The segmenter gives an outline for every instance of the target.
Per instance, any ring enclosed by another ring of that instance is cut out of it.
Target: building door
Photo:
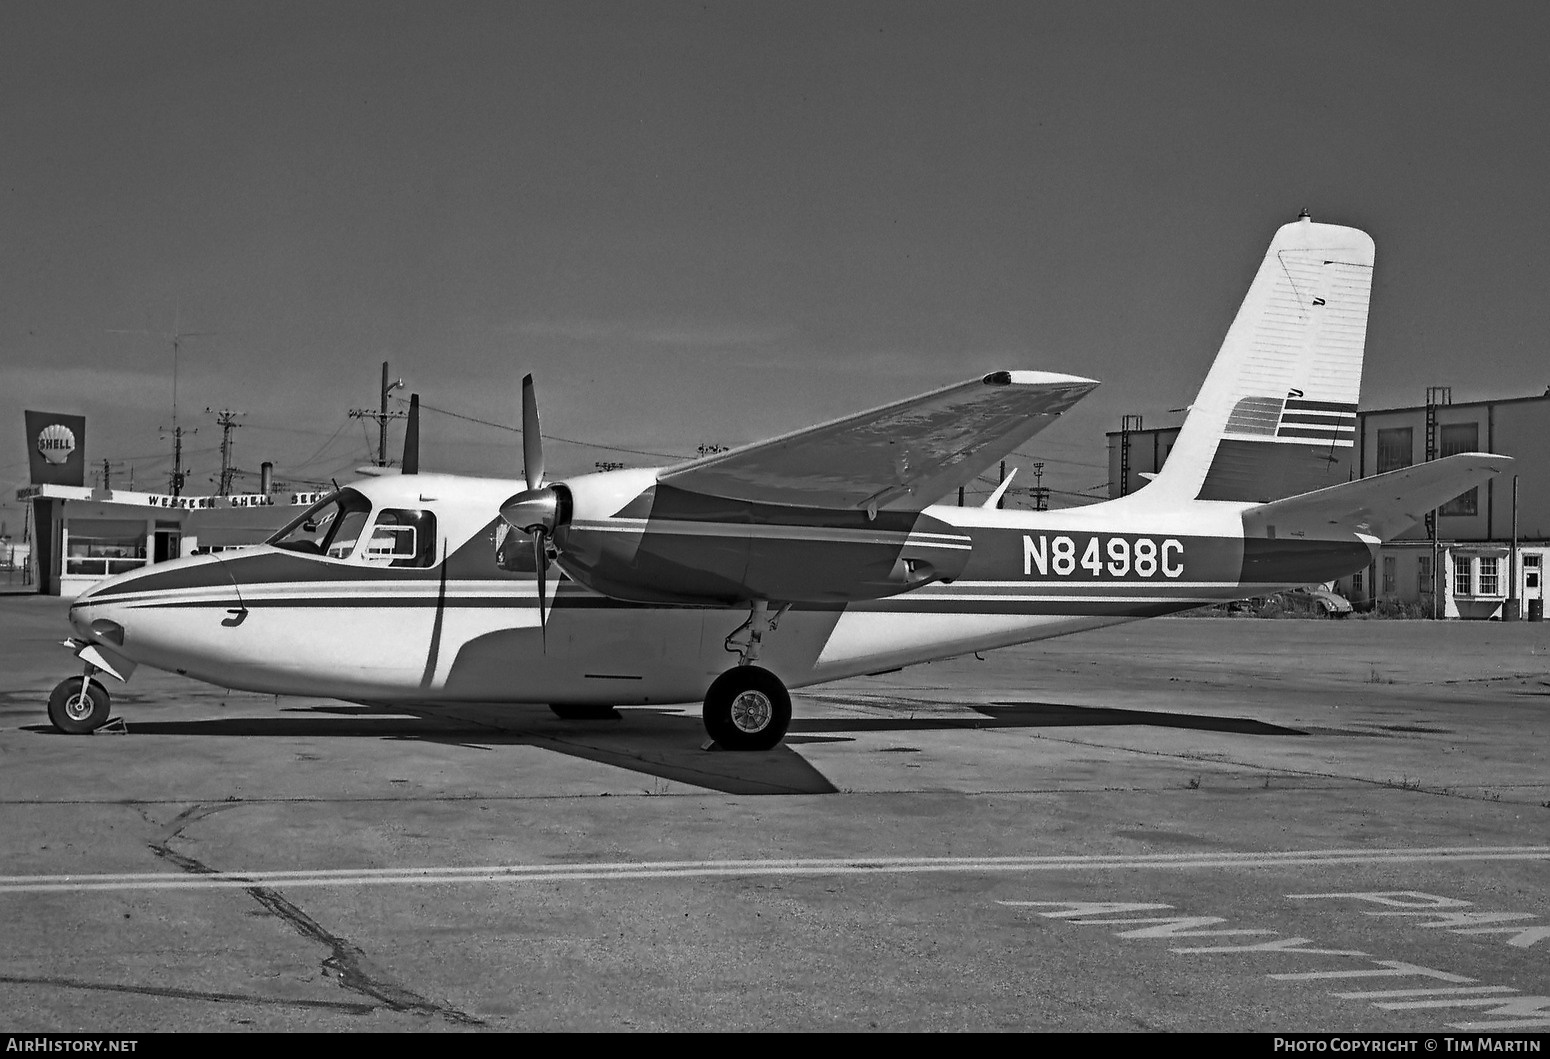
[[[179,557],[181,545],[181,530],[175,528],[169,529],[157,528],[154,533],[153,563],[160,563]]]
[[[1524,602],[1524,613],[1528,611],[1527,602],[1533,600],[1541,600],[1545,599],[1543,582],[1542,553],[1521,553],[1521,597]]]

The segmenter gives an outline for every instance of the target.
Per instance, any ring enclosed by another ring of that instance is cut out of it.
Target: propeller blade
[[[542,645],[545,655],[547,651],[546,624],[546,575],[547,559],[545,545],[545,535],[541,530],[533,532],[534,555],[537,577]]]
[[[419,470],[419,407],[418,394],[411,394],[404,443],[404,448],[401,469],[401,474],[417,474]]]
[[[544,472],[544,462],[536,397],[532,374],[524,376],[522,387],[522,425],[524,470],[528,490],[536,490],[542,481]]]

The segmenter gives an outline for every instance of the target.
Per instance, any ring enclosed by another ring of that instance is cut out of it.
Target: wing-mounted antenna
[[[419,405],[418,394],[411,394],[409,404],[401,469],[402,474],[419,474]]]

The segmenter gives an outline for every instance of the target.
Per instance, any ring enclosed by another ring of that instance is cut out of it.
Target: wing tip
[[[1002,370],[986,374],[981,380],[983,384],[999,386],[1008,385],[1082,385],[1094,387],[1100,384],[1098,380],[1067,374],[1030,370]]]

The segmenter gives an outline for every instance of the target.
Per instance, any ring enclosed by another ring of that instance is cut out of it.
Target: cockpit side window
[[[344,489],[323,499],[266,541],[273,546],[306,554],[325,555],[335,558],[348,558],[354,551],[371,509],[370,500],[354,489]]]
[[[396,567],[428,567],[434,564],[436,552],[435,545],[435,517],[432,511],[388,508],[379,512],[361,557],[369,562],[384,563]]]

